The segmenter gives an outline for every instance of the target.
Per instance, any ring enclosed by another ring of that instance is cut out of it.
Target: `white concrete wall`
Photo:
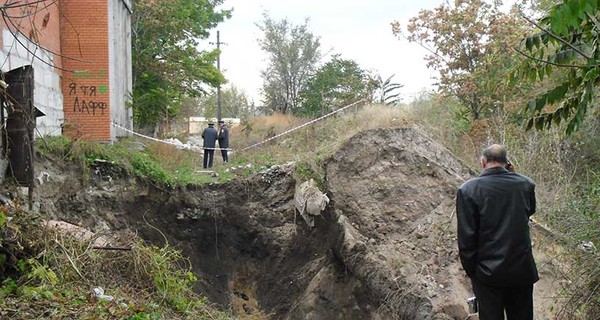
[[[127,107],[132,89],[131,25],[131,0],[109,0],[108,10],[109,14],[109,70],[110,104],[111,120],[119,125],[128,129],[132,130],[133,126],[133,112],[131,108]],[[111,139],[130,135],[127,131],[115,127],[111,125]]]
[[[37,129],[34,136],[58,135],[62,134],[61,125],[64,121],[63,102],[63,97],[60,85],[60,77],[53,67],[54,63],[54,56],[53,54],[31,42],[26,38],[21,35],[18,36],[18,42],[8,29],[4,28],[2,31],[2,41],[3,45],[0,54],[1,71],[6,72],[25,65],[32,65],[34,72],[34,106],[46,114],[46,116],[37,118]]]
[[[189,117],[188,122],[188,132],[190,135],[199,134],[207,127],[209,121],[213,122],[216,126],[217,122],[216,118],[207,119],[204,117]],[[229,128],[235,127],[241,123],[241,118],[221,118],[227,124]]]

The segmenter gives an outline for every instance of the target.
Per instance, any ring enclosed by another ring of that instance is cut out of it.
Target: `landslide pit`
[[[294,214],[294,190],[298,183],[293,177],[293,164],[276,166],[247,178],[226,183],[170,189],[128,176],[122,170],[107,163],[97,163],[88,173],[92,178],[81,182],[81,173],[61,163],[45,160],[38,161],[36,171],[48,173],[45,182],[36,188],[36,207],[50,217],[87,227],[95,231],[132,229],[149,242],[160,244],[168,243],[180,249],[190,260],[199,279],[196,289],[213,302],[234,309],[240,316],[262,313],[277,319],[463,319],[468,317],[465,299],[471,295],[470,286],[460,267],[456,247],[454,197],[457,186],[475,174],[450,152],[414,127],[379,129],[362,132],[350,139],[325,165],[327,194],[331,201],[312,229]],[[542,234],[534,232],[535,248],[542,279],[536,286],[536,314],[539,319],[550,319],[557,289],[553,284],[556,278],[552,260],[541,253],[536,243],[542,243]]]

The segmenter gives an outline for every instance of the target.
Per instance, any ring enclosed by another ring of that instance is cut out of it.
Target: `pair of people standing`
[[[208,123],[208,127],[204,129],[203,133],[202,133],[204,153],[203,168],[211,168],[213,164],[214,152],[216,148],[216,143],[218,140],[224,164],[228,162],[229,134],[229,130],[226,125],[224,121],[220,120],[218,122],[219,127],[218,131],[214,128],[214,124],[211,122]]]

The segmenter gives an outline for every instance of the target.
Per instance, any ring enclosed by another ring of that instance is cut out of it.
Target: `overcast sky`
[[[325,55],[324,61],[330,60],[332,54],[341,54],[342,58],[355,60],[362,68],[378,72],[384,78],[395,75],[394,81],[403,84],[404,101],[410,101],[414,95],[423,90],[432,87],[434,73],[426,68],[423,58],[427,51],[417,45],[394,37],[392,33],[390,23],[397,19],[404,27],[410,18],[418,14],[421,9],[433,9],[445,1],[443,0],[264,0],[226,0],[222,8],[233,8],[232,18],[220,24],[215,30],[219,30],[222,43],[221,68],[229,82],[246,92],[250,99],[254,100],[256,104],[261,104],[260,90],[262,83],[260,72],[267,64],[266,56],[259,47],[257,41],[262,34],[256,25],[262,18],[263,12],[268,11],[271,18],[275,20],[287,18],[295,25],[303,24],[305,18],[309,18],[309,31],[320,38],[322,51]],[[209,41],[216,42],[216,31]]]

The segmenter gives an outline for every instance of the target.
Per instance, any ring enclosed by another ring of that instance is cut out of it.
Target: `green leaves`
[[[153,126],[169,117],[176,115],[182,96],[196,97],[204,93],[203,85],[216,86],[225,82],[223,75],[216,69],[215,62],[219,52],[217,50],[201,51],[197,50],[199,39],[206,39],[209,35],[209,30],[230,16],[231,12],[227,10],[215,10],[224,0],[182,0],[164,1],[140,0],[134,2],[132,29],[133,88],[132,103],[136,125]]]
[[[371,88],[372,80],[367,71],[363,70],[354,60],[343,59],[336,55],[315,73],[309,80],[305,89],[300,93],[301,101],[301,106],[294,113],[299,114],[313,116],[313,117],[323,115],[343,106],[369,96],[371,92]]]
[[[511,77],[511,83],[519,78],[528,80],[532,82],[540,82],[544,80],[544,76],[550,76],[557,72],[563,72],[565,76],[563,82],[537,96],[524,107],[524,112],[530,116],[525,129],[535,128],[539,130],[547,129],[554,125],[559,125],[563,122],[567,122],[565,133],[570,134],[578,130],[586,115],[589,107],[594,105],[594,91],[600,78],[598,59],[593,57],[600,57],[600,53],[598,45],[598,35],[600,31],[596,18],[599,8],[599,1],[565,0],[562,3],[555,5],[547,16],[541,19],[535,24],[542,31],[522,40],[521,48],[526,52],[522,53],[527,57]]]
[[[261,72],[263,80],[262,90],[265,97],[265,106],[271,111],[277,111],[283,113],[296,112],[300,105],[300,94],[306,87],[309,78],[314,74],[317,64],[321,57],[319,37],[314,36],[308,29],[308,19],[301,25],[295,25],[286,19],[275,21],[265,12],[262,21],[257,25],[264,33],[259,42],[262,50],[269,55],[268,67]]]
[[[380,75],[377,75],[374,80],[375,80],[375,96],[373,100],[374,102],[389,105],[393,105],[398,104],[401,100],[401,93],[399,90],[405,85],[401,84],[392,82],[394,75],[390,76],[385,80],[382,79]]]

